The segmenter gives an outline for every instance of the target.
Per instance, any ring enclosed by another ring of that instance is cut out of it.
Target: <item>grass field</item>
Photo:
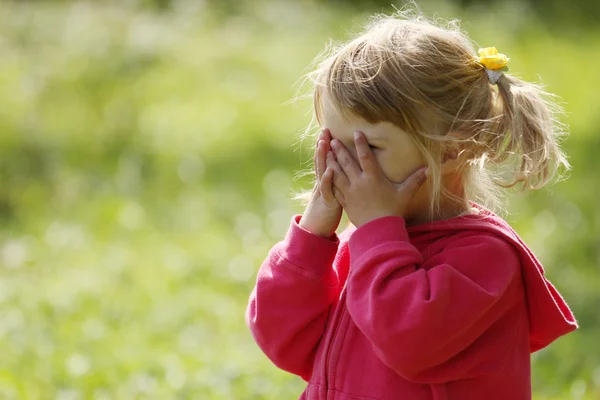
[[[0,372],[0,399],[296,399],[304,387],[300,380],[277,370],[258,350],[244,324],[244,311],[257,269],[269,248],[283,236],[292,214],[302,211],[290,198],[305,182],[292,179],[311,157],[309,142],[297,146],[298,134],[308,122],[310,101],[286,102],[296,95],[295,85],[309,63],[331,37],[342,40],[367,14],[305,2],[249,2],[242,13],[223,16],[198,2],[180,1],[171,11],[153,12],[128,2],[4,2],[0,3]],[[423,8],[443,16],[463,16],[464,26],[482,46],[494,45],[510,56],[512,73],[543,82],[563,99],[572,133],[565,145],[574,168],[569,179],[532,195],[516,194],[508,219],[546,265],[547,273],[573,308],[583,328],[533,356],[535,400],[594,399],[600,398],[600,241],[599,179],[600,161],[600,80],[596,66],[600,65],[600,32],[597,27],[580,27],[560,35],[533,18],[502,8],[461,13],[445,3],[425,4]]]

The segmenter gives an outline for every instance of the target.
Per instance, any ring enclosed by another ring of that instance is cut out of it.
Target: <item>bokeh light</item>
[[[305,383],[275,368],[258,349],[244,323],[244,312],[256,272],[270,247],[284,236],[293,215],[303,210],[292,194],[309,188],[309,179],[293,179],[312,157],[310,140],[298,141],[309,120],[310,98],[294,99],[306,68],[330,39],[343,40],[373,12],[393,11],[389,1],[291,0],[222,1],[168,0],[85,1],[0,1],[0,350],[0,399],[283,399],[298,398]],[[564,144],[573,166],[569,179],[533,194],[514,193],[507,218],[544,263],[548,275],[565,296],[579,320],[581,329],[533,356],[534,399],[600,399],[600,202],[600,157],[600,73],[600,30],[596,23],[600,5],[582,0],[572,2],[525,0],[427,0],[419,3],[425,12],[447,18],[462,17],[465,29],[482,45],[495,45],[511,57],[511,71],[527,79],[541,82],[563,99],[572,134]]]

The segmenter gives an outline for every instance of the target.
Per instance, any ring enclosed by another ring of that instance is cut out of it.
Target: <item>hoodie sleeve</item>
[[[349,312],[358,327],[370,341],[379,359],[410,382],[433,383],[464,378],[471,372],[466,363],[456,362],[460,355],[493,324],[523,297],[520,281],[520,263],[517,253],[509,244],[493,234],[462,234],[448,241],[442,250],[424,262],[419,251],[409,242],[404,220],[399,217],[385,217],[370,222],[357,229],[349,242],[351,263],[347,286],[347,303]]]
[[[285,239],[272,248],[259,270],[255,287],[251,294],[246,314],[246,322],[254,338],[261,349],[273,363],[282,369],[300,376],[307,381],[310,377],[318,345],[324,332],[329,309],[334,299],[339,298],[340,288],[336,273],[332,266],[339,243],[337,236],[328,239],[320,237],[302,229],[298,224],[300,216],[295,216]]]

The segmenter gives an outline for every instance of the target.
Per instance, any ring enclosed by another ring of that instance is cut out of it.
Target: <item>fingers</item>
[[[349,187],[350,183],[346,175],[343,171],[340,166],[336,161],[332,152],[327,152],[326,162],[327,168],[333,170],[333,182],[335,186],[342,191]]]
[[[321,139],[325,141],[328,145],[331,142],[332,138],[331,133],[329,129],[326,128],[322,130],[321,134],[323,135]]]
[[[324,173],[322,178],[320,182],[320,187],[321,195],[323,199],[327,204],[331,204],[336,201],[336,197],[333,190],[334,186],[333,185],[333,174],[334,176],[333,170],[328,168]]]
[[[318,181],[319,178],[321,173],[320,174],[319,163],[319,155],[318,157],[319,149],[319,145],[321,141],[320,139],[317,139],[317,144],[316,142],[313,158],[314,171]]]
[[[410,175],[406,180],[397,186],[398,192],[402,194],[403,197],[408,198],[412,198],[419,188],[423,185],[427,178],[426,171],[427,173],[427,167],[421,167]]]
[[[379,164],[378,164],[372,151],[370,148],[366,138],[362,132],[354,132],[354,138],[355,144],[360,165],[363,171],[372,174],[381,172]]]
[[[346,206],[345,199],[343,194],[339,189],[334,186],[333,189],[333,193],[335,197],[335,198],[342,207],[345,208]]]
[[[313,162],[316,176],[318,180],[321,180],[326,168],[326,155],[329,147],[328,143],[329,143],[330,134],[328,129],[322,129],[319,134],[317,140],[314,156]]]
[[[319,140],[315,156],[315,162],[317,178],[319,180],[321,180],[326,169],[326,155],[328,151],[328,147],[323,140]]]
[[[350,180],[360,175],[362,171],[343,144],[338,140],[331,141],[331,146],[335,153],[336,159],[338,163],[346,175]]]

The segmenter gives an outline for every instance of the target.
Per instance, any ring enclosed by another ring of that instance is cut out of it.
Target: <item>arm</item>
[[[385,217],[370,222],[359,228],[350,240],[351,267],[347,287],[348,310],[359,328],[371,342],[376,353],[384,363],[406,379],[423,383],[435,383],[468,377],[473,364],[456,361],[486,330],[521,299],[517,293],[520,286],[520,262],[516,252],[508,243],[490,234],[463,235],[448,243],[440,253],[433,256],[424,264],[420,253],[408,240],[402,217]],[[498,352],[497,348],[487,347],[479,351]],[[493,356],[482,353],[483,358]]]
[[[279,367],[308,380],[312,373],[312,368],[319,342],[324,332],[329,308],[333,301],[339,297],[340,287],[337,275],[332,266],[339,242],[335,234],[330,240],[313,234],[301,228],[296,217],[292,223],[285,240],[274,246],[259,270],[256,285],[251,295],[246,315],[246,321],[258,345],[269,358]]]

